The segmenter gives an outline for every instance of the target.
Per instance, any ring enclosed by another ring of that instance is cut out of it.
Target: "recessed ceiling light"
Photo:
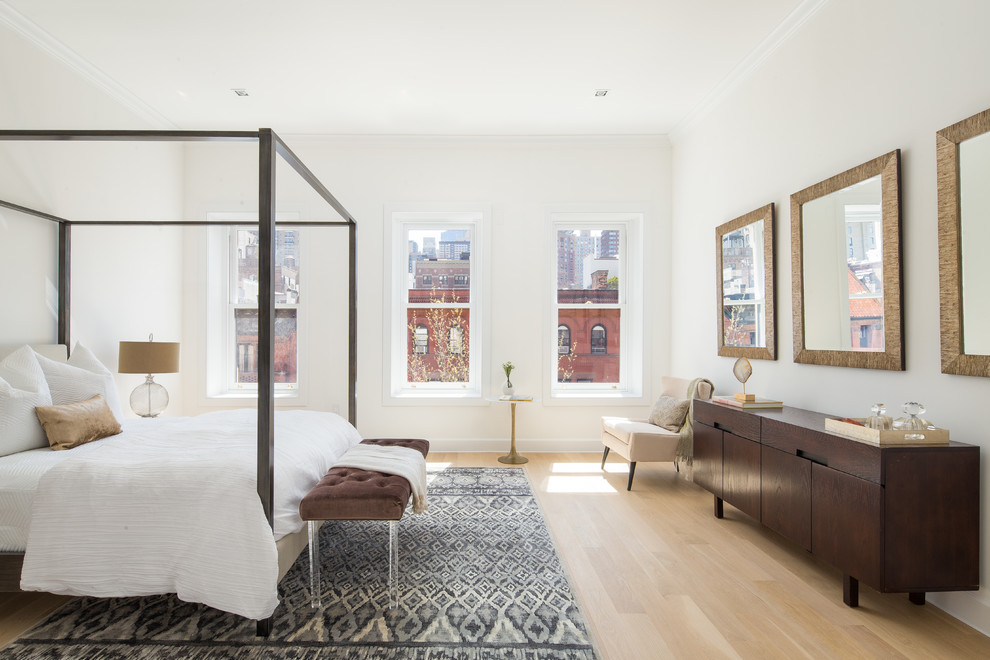
[[[595,96],[598,97],[605,97],[609,90],[607,89],[597,89],[595,92]]]
[[[246,89],[240,88],[234,88],[230,91],[233,91],[236,95],[240,97],[244,97],[249,96],[249,94]]]

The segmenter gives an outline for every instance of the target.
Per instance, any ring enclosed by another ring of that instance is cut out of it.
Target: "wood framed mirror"
[[[776,360],[774,254],[774,206],[772,203],[716,227],[716,266],[718,355]]]
[[[989,377],[990,373],[990,295],[983,262],[987,242],[990,238],[990,188],[986,185],[990,175],[990,109],[936,132],[936,145],[938,194],[938,220],[941,364],[942,373]]]
[[[875,369],[903,370],[899,193],[900,151],[896,150],[791,195],[792,309],[794,340],[794,362]]]

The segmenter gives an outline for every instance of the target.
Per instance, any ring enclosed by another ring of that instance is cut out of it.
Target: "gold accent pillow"
[[[677,399],[673,397],[662,395],[653,406],[649,419],[650,423],[673,432],[678,432],[683,424],[689,409],[690,404],[690,400],[686,399]]]
[[[97,395],[87,400],[72,404],[35,407],[35,411],[53,450],[71,449],[80,445],[120,433],[122,429],[102,395]]]

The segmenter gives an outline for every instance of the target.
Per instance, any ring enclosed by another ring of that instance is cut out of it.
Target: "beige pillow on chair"
[[[670,396],[662,395],[653,406],[649,419],[650,423],[668,430],[674,432],[680,431],[689,410],[690,404],[690,400],[686,399],[678,399]]]

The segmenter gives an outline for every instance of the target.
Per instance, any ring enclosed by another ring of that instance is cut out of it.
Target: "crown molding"
[[[152,128],[165,129],[176,129],[176,125],[150,105],[91,63],[14,9],[7,3],[0,0],[0,25],[4,25],[58,61],[108,95],[114,100],[149,123]]]
[[[789,39],[829,1],[827,0],[804,0],[735,67],[683,118],[673,128],[669,134],[672,142],[676,142],[691,127],[707,115],[716,107],[736,88],[767,60],[770,55]]]
[[[580,147],[625,148],[658,148],[669,147],[669,138],[663,134],[607,134],[535,135],[513,134],[497,135],[403,134],[328,134],[279,132],[280,137],[287,142],[310,143],[356,144],[364,146],[434,146],[438,145],[454,147],[487,146],[495,145],[509,147],[513,146],[528,147],[539,145]]]

